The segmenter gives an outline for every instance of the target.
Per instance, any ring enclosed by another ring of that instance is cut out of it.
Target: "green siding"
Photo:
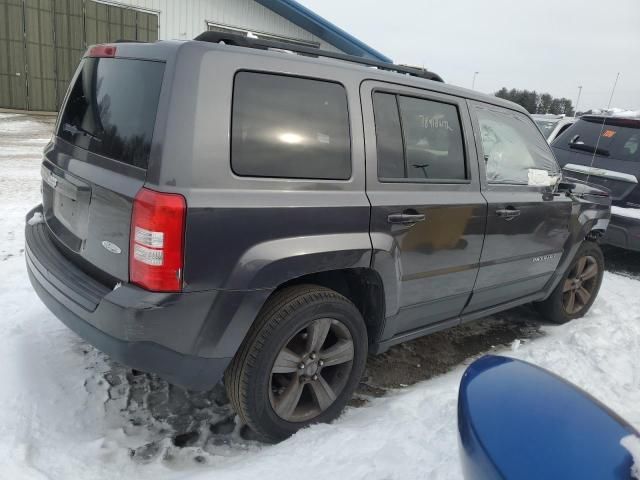
[[[100,43],[104,43],[110,41],[109,34],[109,8],[107,5],[89,1],[85,3],[85,10],[86,14],[85,18],[86,36],[86,44],[89,45]]]
[[[137,40],[136,23],[136,12],[130,9],[126,9],[122,11],[123,23],[122,40]]]
[[[28,80],[28,108],[32,110],[51,111],[55,110],[57,105],[56,97],[53,16],[53,0],[25,0],[25,33]]]
[[[123,40],[156,41],[158,37],[158,16],[133,9],[97,3],[91,0],[0,0],[0,107],[18,109],[49,111],[57,110],[63,102],[70,81],[88,45]]]
[[[23,5],[22,0],[1,0],[0,5],[0,106],[16,109],[27,109],[26,68],[23,23]]]
[[[55,0],[55,45],[56,63],[57,109],[62,104],[69,83],[85,50],[83,11],[83,0]]]
[[[109,33],[108,33],[110,41],[119,40],[123,39],[123,17],[122,13],[123,9],[118,7],[112,6],[108,6],[108,13],[109,17],[108,21],[109,27]]]

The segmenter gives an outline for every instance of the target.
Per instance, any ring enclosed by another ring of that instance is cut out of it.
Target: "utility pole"
[[[578,107],[580,99],[581,93],[583,87],[582,86],[578,86],[578,94],[574,109],[574,116],[576,116],[578,112]]]
[[[471,89],[474,89],[476,78],[476,76],[480,73],[477,71],[475,71],[473,77]]]

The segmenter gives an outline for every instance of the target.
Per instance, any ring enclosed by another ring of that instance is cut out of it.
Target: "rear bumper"
[[[157,374],[171,383],[193,390],[205,390],[210,388],[221,379],[225,370],[231,359],[225,358],[206,358],[181,354],[156,343],[141,341],[128,341],[114,337],[98,329],[82,318],[74,313],[49,293],[52,285],[47,283],[34,271],[33,264],[28,261],[29,278],[36,292],[45,305],[69,328],[89,343],[117,362],[142,371]]]
[[[31,225],[27,223],[25,230],[25,253],[27,268],[31,284],[42,301],[62,322],[84,339],[119,363],[147,372],[157,374],[174,384],[193,390],[204,390],[212,387],[221,379],[253,318],[253,313],[261,304],[268,292],[245,292],[215,291],[180,293],[153,293],[129,284],[112,289],[98,282],[65,257],[52,241],[45,223]],[[27,214],[30,219],[38,207]]]
[[[640,220],[623,216],[612,214],[608,228],[605,235],[602,240],[603,243],[630,250],[640,251]]]

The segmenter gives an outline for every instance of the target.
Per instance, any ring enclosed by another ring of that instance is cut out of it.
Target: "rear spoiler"
[[[640,128],[640,118],[626,117],[600,116],[590,115],[583,115],[580,119],[594,123],[604,123],[605,125],[635,128]]]

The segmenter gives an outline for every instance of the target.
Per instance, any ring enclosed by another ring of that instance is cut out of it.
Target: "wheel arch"
[[[323,271],[300,276],[287,281],[278,286],[271,295],[275,295],[287,287],[303,284],[311,284],[325,287],[335,291],[350,300],[360,312],[364,320],[367,330],[368,340],[370,344],[378,341],[383,330],[385,306],[384,287],[381,277],[376,271],[370,268],[352,268]]]

